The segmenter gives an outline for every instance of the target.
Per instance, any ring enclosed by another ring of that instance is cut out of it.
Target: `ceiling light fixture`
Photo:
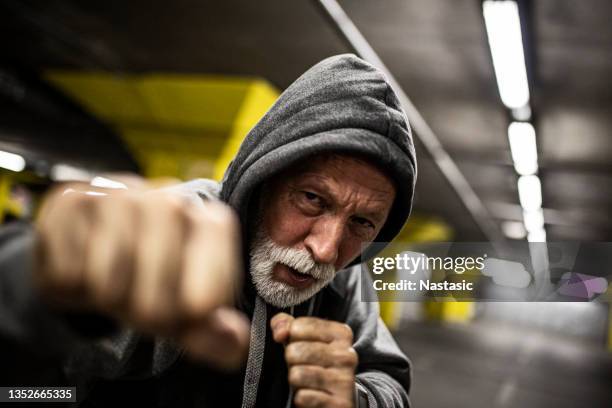
[[[521,205],[525,211],[534,211],[540,209],[542,205],[542,197],[541,184],[539,178],[534,175],[529,175],[525,176],[520,176],[518,180],[518,186],[519,200]]]
[[[512,122],[508,128],[508,135],[512,158],[516,172],[520,175],[530,175],[534,174],[538,171],[536,136],[534,127],[530,123],[520,122]]]
[[[19,172],[25,169],[26,163],[25,159],[20,155],[3,151],[0,151],[0,167],[16,172]]]
[[[546,232],[542,227],[541,229],[535,230],[528,233],[527,238],[528,242],[546,242]]]
[[[500,95],[503,103],[510,109],[518,109],[527,106],[530,98],[528,81],[523,46],[518,6],[516,2],[511,0],[498,1],[490,0],[485,0],[482,5],[487,34]]]
[[[544,221],[543,210],[540,208],[536,210],[523,211],[523,217],[525,229],[529,232],[544,228]]]

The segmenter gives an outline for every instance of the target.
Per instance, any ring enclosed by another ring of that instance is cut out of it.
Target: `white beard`
[[[314,261],[311,255],[306,249],[302,250],[284,247],[277,244],[267,235],[260,224],[250,246],[250,271],[257,293],[263,300],[272,305],[281,308],[285,308],[299,304],[313,296],[329,283],[333,278],[336,272],[334,266],[329,264],[319,264]],[[304,289],[298,289],[286,283],[275,280],[273,276],[273,269],[276,263],[280,263],[290,267],[301,273],[310,275],[316,279],[310,286]]]

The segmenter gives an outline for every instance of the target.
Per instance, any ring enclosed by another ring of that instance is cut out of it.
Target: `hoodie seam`
[[[389,83],[386,83],[386,87],[384,101],[386,109],[385,108],[385,113],[387,117],[387,131],[385,135],[389,140],[393,143],[402,151],[405,149],[397,143],[391,136],[391,128],[394,123],[394,121],[389,111],[391,109],[389,101],[389,95],[394,93]],[[400,112],[406,119],[407,131],[410,137],[411,135],[409,120],[406,116],[405,112],[403,112],[403,108],[399,105]],[[414,170],[414,174],[416,174],[416,160],[412,158],[410,152],[407,152],[408,158],[412,165]]]
[[[385,113],[387,117],[387,128],[383,135],[375,130],[369,128],[352,126],[348,127],[341,127],[325,130],[300,137],[300,138],[275,147],[272,149],[267,151],[255,159],[249,166],[245,166],[234,178],[237,179],[233,182],[237,184],[247,170],[251,168],[263,159],[273,154],[291,144],[298,143],[323,133],[330,133],[338,131],[353,129],[366,131],[374,133],[384,137],[390,142],[394,144],[400,151],[405,153],[403,148],[394,140],[389,136],[391,117],[388,111],[388,106],[386,106]],[[412,163],[412,160],[408,160]]]
[[[389,102],[388,97],[391,90],[390,86],[387,82],[386,85],[384,99],[385,109],[385,113],[387,117],[387,129],[385,133],[385,134],[389,139],[395,143],[395,141],[390,137],[392,123],[392,119],[391,115],[389,111]]]

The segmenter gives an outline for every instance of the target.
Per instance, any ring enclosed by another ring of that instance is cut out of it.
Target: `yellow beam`
[[[15,217],[21,217],[24,211],[21,204],[17,201],[11,198],[11,188],[14,182],[13,175],[4,171],[0,171],[0,225],[4,221],[5,217],[9,214]]]
[[[170,176],[185,179],[199,177],[220,177],[243,138],[277,98],[279,92],[265,81],[251,78],[206,75],[157,74],[135,75],[114,75],[109,73],[99,72],[50,71],[46,75],[47,79],[61,89],[94,115],[116,129],[130,149],[148,177]]]
[[[263,116],[278,98],[279,92],[273,87],[265,81],[253,81],[250,85],[239,111],[234,121],[227,141],[215,165],[214,179],[221,180],[226,169],[238,150],[238,149],[244,138],[250,130]]]
[[[0,225],[4,220],[4,218],[7,211],[9,199],[10,189],[10,181],[7,175],[0,171]]]

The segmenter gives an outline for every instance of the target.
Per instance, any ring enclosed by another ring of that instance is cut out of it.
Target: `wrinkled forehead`
[[[382,194],[389,194],[395,197],[396,187],[394,180],[388,175],[386,171],[369,158],[359,156],[351,154],[339,153],[329,153],[305,158],[289,168],[281,174],[286,181],[288,177],[293,179],[310,176],[319,176],[324,177],[334,174],[342,174],[348,176],[354,176],[358,179],[360,175],[366,176],[369,178],[359,180],[364,184]]]

